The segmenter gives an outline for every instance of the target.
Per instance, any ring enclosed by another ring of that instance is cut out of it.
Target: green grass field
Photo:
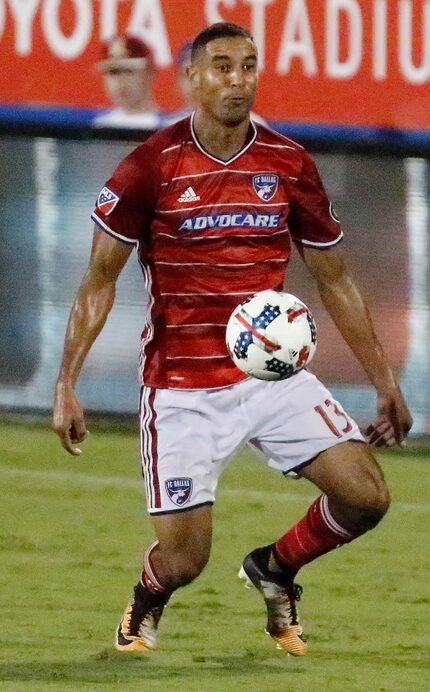
[[[207,569],[196,582],[175,594],[160,624],[159,651],[140,658],[114,652],[112,645],[114,631],[138,575],[142,549],[153,536],[145,510],[139,467],[137,437],[133,432],[94,426],[82,458],[72,458],[63,451],[53,434],[42,427],[8,423],[0,426],[1,479],[1,605],[0,688],[8,690],[152,690],[285,692],[430,690],[430,588],[428,458],[425,450],[383,454],[380,459],[392,490],[393,506],[383,523],[370,534],[304,568],[299,580],[305,588],[300,611],[311,651],[305,659],[294,659],[279,651],[264,631],[264,605],[257,592],[244,589],[236,574],[242,558],[249,549],[272,541],[305,512],[316,491],[304,481],[284,480],[246,452],[233,462],[223,477],[216,506],[213,554]]]

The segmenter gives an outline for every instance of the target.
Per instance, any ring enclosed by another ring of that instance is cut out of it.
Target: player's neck
[[[244,146],[247,140],[250,122],[248,118],[237,125],[229,126],[206,116],[204,112],[197,110],[195,114],[193,123],[194,131],[202,147],[210,154],[223,161],[227,161],[240,151]]]

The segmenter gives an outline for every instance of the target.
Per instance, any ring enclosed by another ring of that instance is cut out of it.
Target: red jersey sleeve
[[[145,238],[155,206],[158,182],[159,178],[158,173],[157,158],[150,155],[149,148],[142,144],[130,154],[118,165],[113,174],[99,193],[92,216],[93,220],[104,230],[121,241],[131,244],[136,244]]]
[[[290,204],[290,212],[288,218],[288,224],[292,239],[297,243],[307,246],[324,249],[335,245],[342,240],[343,236],[339,221],[327,196],[318,171],[311,157],[305,151],[302,167],[298,177]]]

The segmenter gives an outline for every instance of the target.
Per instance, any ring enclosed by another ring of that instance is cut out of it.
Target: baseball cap
[[[102,44],[102,58],[97,64],[98,69],[103,72],[107,72],[111,69],[137,69],[145,67],[153,67],[153,56],[149,47],[140,39],[136,37],[127,35],[115,36]]]

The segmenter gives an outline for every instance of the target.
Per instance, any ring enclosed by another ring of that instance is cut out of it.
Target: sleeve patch
[[[107,187],[105,185],[99,194],[96,205],[99,210],[106,216],[110,214],[114,209],[120,198]]]

